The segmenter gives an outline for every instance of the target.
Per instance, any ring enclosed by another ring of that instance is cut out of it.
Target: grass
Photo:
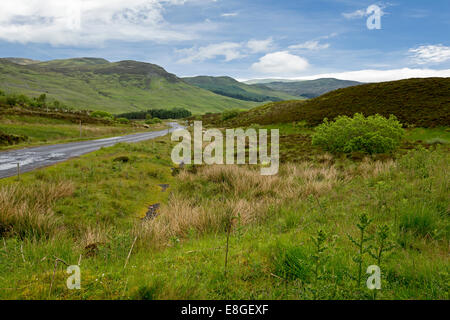
[[[389,225],[388,241],[395,243],[395,248],[382,258],[382,288],[376,296],[382,299],[448,299],[448,243],[450,234],[448,204],[448,175],[449,149],[439,144],[429,150],[418,148],[384,161],[367,158],[359,161],[322,154],[310,160],[297,160],[282,164],[278,176],[260,177],[258,167],[236,166],[213,166],[187,167],[172,177],[170,154],[172,144],[166,136],[156,140],[133,144],[121,144],[48,168],[24,174],[20,182],[11,178],[0,180],[2,240],[0,244],[0,299],[313,299],[373,299],[373,292],[355,284],[359,269],[353,258],[359,252],[352,245],[347,235],[358,238],[359,230],[356,225],[364,212],[372,221],[365,232],[368,238],[374,236],[380,225]],[[60,265],[56,270],[54,285],[49,291],[56,257],[81,267],[81,290],[67,290],[65,267]],[[315,260],[316,245],[313,240],[319,230],[323,230],[327,247],[326,258]],[[142,220],[150,204],[161,203],[157,218]],[[27,205],[31,223],[24,223],[21,216],[11,219],[23,203]],[[366,254],[362,267],[364,284],[366,267],[377,260]],[[126,163],[113,161],[122,155],[131,159]],[[47,190],[44,197],[36,203],[40,190]],[[168,191],[162,192],[161,183],[170,184]],[[229,258],[225,275],[224,264],[226,254]],[[136,242],[128,260],[135,238]]]
[[[19,115],[2,115],[0,119],[0,131],[9,135],[18,135],[27,137],[27,141],[10,146],[0,146],[0,150],[15,148],[20,148],[45,144],[71,142],[92,139],[109,137],[153,130],[162,130],[168,127],[164,124],[152,125],[151,129],[147,129],[138,126],[114,124],[109,125],[103,124],[82,124],[82,131],[80,137],[80,128],[79,124],[70,121],[59,119],[55,119],[43,117]]]

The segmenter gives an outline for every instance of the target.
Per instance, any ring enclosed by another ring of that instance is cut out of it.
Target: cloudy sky
[[[450,77],[450,0],[393,0],[389,2],[357,0],[128,0],[0,0],[0,57],[21,57],[44,60],[78,57],[100,57],[113,61],[129,59],[155,63],[180,76],[207,75],[226,75],[241,79],[266,78],[310,79],[320,77],[333,77],[363,81],[382,81],[413,77],[444,76]],[[381,29],[368,29],[367,20],[373,25],[375,12],[367,9],[374,5],[379,8]]]

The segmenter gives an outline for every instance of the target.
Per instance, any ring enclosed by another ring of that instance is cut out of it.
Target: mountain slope
[[[174,75],[167,72],[159,66],[153,64],[133,61],[122,61],[112,63],[104,59],[90,58],[76,58],[78,59],[56,60],[25,65],[14,63],[7,59],[0,59],[0,89],[9,92],[21,93],[32,96],[37,96],[45,92],[50,99],[57,99],[72,107],[81,109],[102,110],[114,113],[143,110],[154,108],[164,108],[183,107],[195,113],[218,112],[231,108],[240,108],[247,109],[258,104],[254,102],[239,100],[222,96],[186,83]]]
[[[28,65],[38,63],[41,61],[29,59],[23,58],[18,58],[10,57],[8,58],[3,58],[6,60],[16,64],[23,65]]]
[[[190,84],[213,92],[217,94],[241,100],[258,102],[271,101],[276,101],[289,100],[299,98],[284,92],[277,91],[265,86],[254,86],[239,82],[231,77],[220,77],[199,76],[195,77],[181,78],[186,82]]]
[[[296,96],[301,96],[307,98],[313,98],[334,90],[351,86],[360,85],[360,82],[352,81],[342,80],[331,78],[322,78],[322,79],[302,81],[288,82],[273,82],[261,84],[255,84],[255,86],[262,86],[271,88],[271,89],[280,91]]]
[[[423,127],[450,126],[450,78],[425,78],[423,79],[411,79],[389,82],[360,85],[336,90],[316,98],[305,101],[290,101],[271,103],[242,113],[237,117],[228,121],[225,125],[236,126],[246,126],[254,123],[263,124],[283,123],[297,121],[306,121],[308,125],[316,125],[322,122],[324,118],[333,119],[340,115],[352,116],[356,113],[362,113],[366,115],[380,114],[387,117],[391,114],[396,115],[402,124],[412,124]]]

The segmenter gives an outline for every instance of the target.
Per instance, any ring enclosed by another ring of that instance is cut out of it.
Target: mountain
[[[242,83],[250,85],[259,84],[265,84],[275,82],[298,82],[299,80],[278,79],[277,79],[252,79],[250,80],[242,81]]]
[[[360,82],[352,81],[342,80],[331,78],[322,78],[322,79],[299,81],[292,81],[286,82],[284,81],[272,82],[261,84],[253,84],[256,86],[261,86],[268,87],[274,90],[280,91],[296,96],[301,96],[307,98],[314,98],[326,93],[337,89],[344,88],[351,86],[360,85]]]
[[[183,107],[194,113],[218,112],[231,108],[249,109],[259,104],[255,102],[239,100],[215,94],[210,91],[189,84],[155,64],[133,61],[110,62],[104,59],[94,58],[80,58],[42,62],[24,63],[30,59],[0,59],[0,89],[7,92],[36,96],[46,92],[49,99],[56,99],[70,106],[80,109],[102,110],[115,113],[144,110],[155,108],[164,108]]]
[[[450,78],[424,78],[418,79],[414,78],[405,80],[359,85],[336,90],[310,100],[277,102],[258,107],[242,113],[238,116],[226,122],[226,126],[247,126],[255,123],[263,125],[299,121],[306,121],[307,125],[313,126],[321,123],[324,118],[333,119],[340,115],[352,116],[356,113],[362,113],[366,115],[380,114],[386,117],[392,114],[398,117],[401,123],[424,127],[450,126]],[[219,121],[220,117],[216,117],[209,122]]]
[[[41,61],[29,59],[23,58],[18,58],[11,57],[7,58],[4,58],[4,59],[16,64],[23,65],[28,65],[37,63],[41,62]]]
[[[299,97],[294,96],[281,91],[277,91],[263,85],[255,86],[242,83],[230,77],[220,77],[199,76],[195,77],[181,78],[186,82],[190,84],[210,91],[220,95],[246,101],[260,102],[275,101],[298,99]]]

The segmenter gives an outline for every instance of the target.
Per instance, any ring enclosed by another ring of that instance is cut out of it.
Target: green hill
[[[352,81],[342,80],[331,78],[322,78],[322,79],[302,81],[288,82],[283,81],[279,81],[261,84],[255,84],[255,86],[269,87],[274,90],[280,91],[296,96],[301,96],[307,98],[314,98],[326,93],[337,89],[344,88],[361,84],[360,82]]]
[[[191,77],[183,78],[184,81],[190,84],[210,91],[220,95],[246,101],[262,102],[273,101],[280,101],[285,100],[298,99],[298,96],[291,95],[281,91],[277,91],[263,85],[249,85],[240,82],[230,77],[220,77],[199,76],[195,77]]]
[[[41,61],[29,59],[23,58],[16,58],[10,57],[12,58],[4,58],[4,59],[16,64],[23,65],[28,65],[37,63],[41,62]]]
[[[0,59],[0,89],[12,93],[24,94],[36,97],[45,92],[49,99],[56,99],[77,109],[103,110],[113,113],[166,108],[183,107],[194,113],[217,112],[232,108],[239,108],[246,109],[259,105],[255,102],[240,100],[222,96],[186,83],[174,75],[167,72],[161,67],[153,64],[133,61],[122,61],[112,63],[104,59],[92,58],[82,58],[41,62],[26,63],[25,59]]]
[[[413,79],[360,85],[336,90],[313,99],[305,101],[288,101],[272,103],[255,108],[227,121],[225,125],[236,126],[246,126],[254,123],[262,125],[298,121],[303,121],[312,126],[321,123],[324,118],[332,119],[340,115],[352,116],[356,113],[362,113],[366,115],[380,114],[384,116],[396,115],[403,124],[411,124],[423,127],[450,126],[450,78],[426,78],[424,79]],[[208,118],[210,123],[220,121],[220,116]]]

